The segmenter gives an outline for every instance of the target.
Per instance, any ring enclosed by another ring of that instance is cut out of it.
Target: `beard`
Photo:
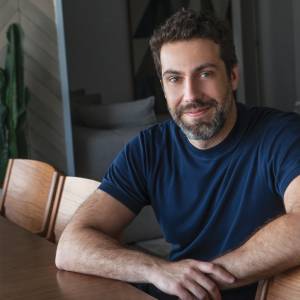
[[[202,99],[197,99],[194,101],[183,106],[179,106],[173,111],[169,106],[169,111],[173,118],[175,122],[181,129],[187,137],[188,139],[197,140],[201,140],[206,141],[210,139],[220,132],[221,129],[223,128],[228,116],[233,100],[232,96],[231,96],[229,90],[222,102],[223,104],[218,103],[215,99],[204,100]],[[185,121],[183,118],[184,113],[198,109],[207,109],[212,110],[213,115],[210,121],[205,121],[200,118],[190,122]]]

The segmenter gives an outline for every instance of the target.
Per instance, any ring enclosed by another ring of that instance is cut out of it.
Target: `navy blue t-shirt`
[[[152,205],[165,238],[173,246],[169,257],[173,261],[188,258],[209,261],[241,245],[260,227],[272,219],[284,213],[283,195],[288,185],[300,172],[300,117],[294,113],[284,113],[270,108],[251,108],[238,103],[238,116],[236,124],[226,139],[216,146],[206,150],[199,150],[192,145],[178,126],[171,120],[145,130],[127,144],[114,161],[102,181],[100,188],[120,201],[136,214],[146,205]],[[254,299],[256,284],[240,289],[222,293],[224,299]]]

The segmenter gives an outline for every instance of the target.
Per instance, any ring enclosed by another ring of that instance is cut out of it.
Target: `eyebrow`
[[[207,63],[203,64],[193,69],[193,72],[198,72],[210,67],[213,68],[217,68],[217,65],[213,63]],[[164,72],[163,71],[162,77],[164,77],[164,76],[169,74],[176,75],[180,75],[181,73],[181,72],[176,70],[170,69],[169,69]]]

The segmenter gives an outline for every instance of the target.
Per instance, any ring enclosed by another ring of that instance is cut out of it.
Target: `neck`
[[[195,147],[201,150],[205,150],[213,147],[219,144],[226,139],[226,138],[229,134],[233,128],[236,122],[237,118],[237,107],[235,101],[232,102],[232,107],[230,108],[229,113],[226,120],[224,125],[222,128],[215,136],[208,140],[197,140],[189,139],[190,143]]]

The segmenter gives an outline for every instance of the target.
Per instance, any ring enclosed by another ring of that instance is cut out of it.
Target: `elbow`
[[[65,253],[64,248],[61,244],[60,242],[57,247],[55,258],[55,263],[56,267],[60,270],[66,270],[66,263],[67,256],[63,253]]]
[[[56,251],[55,260],[55,264],[57,268],[61,270],[72,271],[72,268],[69,267],[72,266],[72,262],[74,250],[74,245],[72,245],[71,240],[72,242],[72,237],[69,232],[65,232],[68,230],[65,230],[62,234],[58,242]]]
[[[63,266],[63,262],[61,258],[58,254],[59,253],[56,253],[55,260],[55,264],[56,268],[60,270],[64,270]]]

